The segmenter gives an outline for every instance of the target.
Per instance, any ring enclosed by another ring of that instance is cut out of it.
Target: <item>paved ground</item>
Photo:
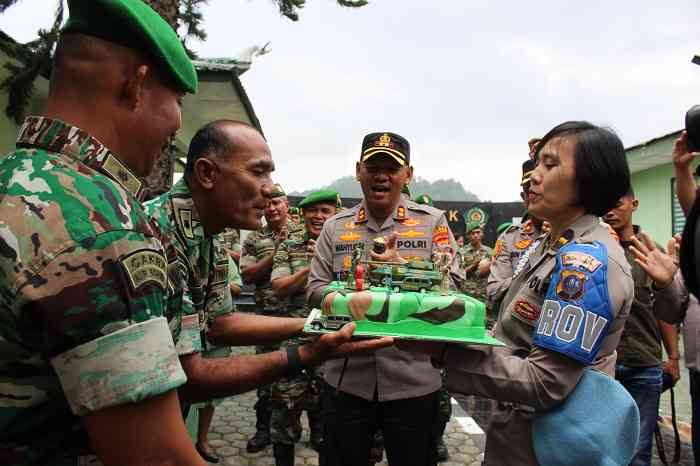
[[[253,408],[256,398],[255,391],[227,399],[217,407],[213,424],[210,434],[210,442],[217,452],[223,459],[222,464],[232,466],[274,465],[271,447],[257,454],[248,454],[245,450],[245,444],[254,431],[255,419]],[[485,440],[484,432],[489,418],[489,401],[472,397],[455,396],[457,400],[453,400],[454,415],[448,427],[446,440],[451,456],[449,461],[441,464],[445,466],[480,466]],[[681,382],[675,389],[678,420],[686,422],[690,420],[690,407],[687,388],[687,372],[683,368]],[[296,465],[318,465],[318,455],[308,445],[308,426],[304,418],[305,429],[301,443],[296,450]],[[681,460],[678,464],[688,466],[695,464],[688,437],[683,439]],[[673,432],[665,429],[664,434],[667,456],[670,461],[673,454]],[[669,395],[665,392],[661,405],[661,414],[670,415]],[[661,466],[655,445],[652,466]],[[245,348],[238,348],[234,350],[238,354],[247,354],[253,350]],[[196,428],[196,419],[189,419],[188,426]],[[380,466],[388,466],[385,461]]]
[[[209,435],[211,445],[223,459],[222,464],[229,466],[253,466],[274,465],[271,446],[258,454],[248,454],[245,450],[246,443],[255,430],[255,414],[253,408],[256,398],[256,392],[252,391],[226,400],[216,408],[212,429]],[[483,446],[480,441],[481,430],[471,418],[467,416],[463,409],[453,399],[453,418],[448,426],[446,442],[450,453],[450,460],[441,464],[445,466],[477,466],[481,464],[481,455]],[[318,454],[308,446],[308,425],[304,416],[303,420],[305,428],[301,443],[296,449],[296,465],[318,465]],[[251,350],[236,348],[236,354],[245,354]],[[195,419],[189,419],[188,425],[196,426]],[[385,461],[380,466],[388,466]]]

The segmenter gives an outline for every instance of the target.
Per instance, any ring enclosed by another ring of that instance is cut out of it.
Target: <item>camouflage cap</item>
[[[285,197],[286,195],[285,191],[283,189],[279,183],[275,183],[272,187],[270,191],[271,191],[270,197],[272,198],[281,197]]]
[[[416,203],[431,206],[433,206],[433,201],[431,197],[427,194],[423,194],[419,195],[415,200]]]
[[[339,208],[343,206],[338,192],[331,190],[319,190],[313,192],[307,196],[300,202],[299,201],[298,207],[302,208],[310,206],[322,202],[335,204],[335,206]]]
[[[198,82],[197,73],[181,42],[173,28],[154,10],[140,0],[68,0],[70,16],[61,33],[80,33],[89,35],[133,49],[147,53],[167,76],[183,91],[196,94]]]

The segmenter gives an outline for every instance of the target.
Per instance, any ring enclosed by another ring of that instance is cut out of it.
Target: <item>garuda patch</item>
[[[582,272],[570,270],[562,270],[559,282],[557,283],[556,290],[557,296],[563,300],[571,301],[580,299],[584,292],[585,282],[587,278],[586,274]]]
[[[164,291],[167,285],[167,263],[165,257],[157,251],[146,249],[142,249],[134,252],[126,256],[119,261],[122,266],[133,290],[136,291],[142,286],[148,283],[158,284]]]

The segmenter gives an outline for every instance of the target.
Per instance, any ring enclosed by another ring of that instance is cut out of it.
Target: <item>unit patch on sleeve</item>
[[[128,278],[133,290],[136,291],[142,286],[148,283],[153,283],[159,285],[164,291],[167,285],[167,263],[165,257],[158,252],[153,250],[144,249],[133,252],[121,259],[120,262]]]
[[[433,237],[432,239],[433,243],[439,246],[444,246],[449,245],[449,230],[447,225],[442,225],[436,227],[433,232]]]
[[[613,312],[608,292],[607,266],[608,260],[607,248],[601,241],[590,244],[569,243],[562,247],[558,253],[555,268],[551,276],[551,282],[544,301],[533,339],[533,345],[561,353],[585,364],[593,363],[613,320]]]

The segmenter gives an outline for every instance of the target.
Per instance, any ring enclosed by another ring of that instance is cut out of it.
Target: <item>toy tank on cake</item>
[[[323,310],[314,309],[309,316],[304,330],[309,333],[324,333],[337,330],[347,323],[352,322],[356,324],[355,336],[391,336],[399,338],[462,342],[473,344],[502,345],[499,341],[490,336],[485,330],[485,304],[465,294],[449,290],[449,268],[430,261],[411,261],[402,264],[370,261],[360,262],[353,261],[353,265],[349,271],[348,280],[331,282],[326,289]]]

